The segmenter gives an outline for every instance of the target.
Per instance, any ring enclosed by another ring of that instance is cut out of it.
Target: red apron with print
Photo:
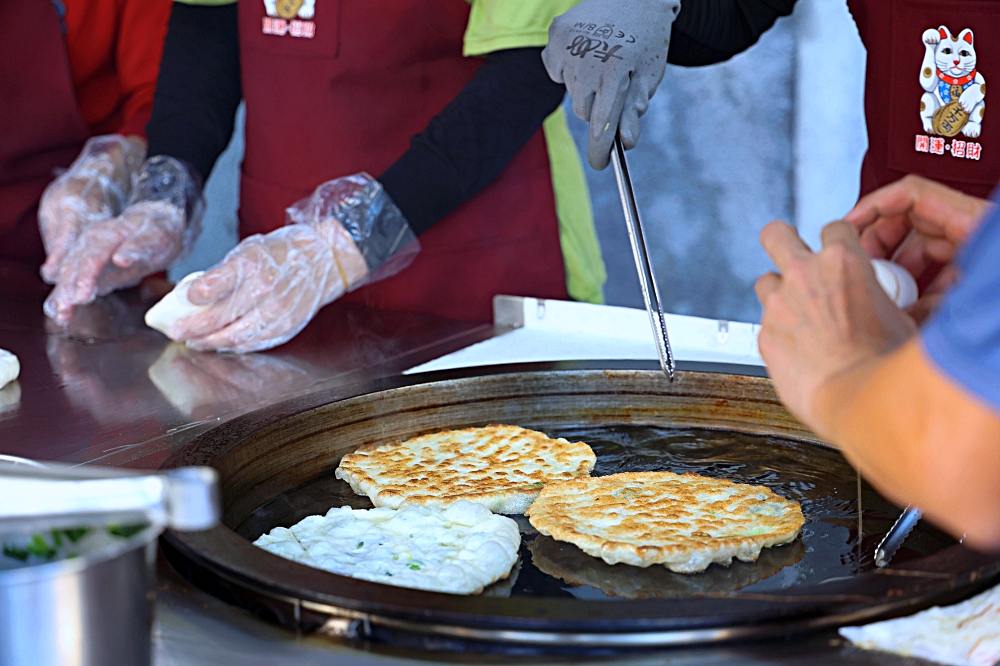
[[[242,76],[246,110],[246,147],[241,184],[241,235],[267,232],[283,224],[285,208],[329,179],[362,171],[378,176],[406,151],[412,138],[461,91],[477,70],[480,61],[462,56],[462,38],[468,18],[468,4],[460,0],[380,0],[376,8],[370,0],[276,0],[240,0],[239,11]],[[490,321],[493,295],[500,293],[566,298],[565,278],[548,158],[543,135],[539,130],[494,183],[421,236],[422,251],[411,265],[397,276],[363,288],[342,299],[388,310],[429,313],[454,319]]]
[[[45,187],[53,180],[55,168],[70,166],[88,136],[87,127],[78,110],[64,40],[55,8],[50,0],[0,2],[0,25],[6,27],[0,45],[0,126],[4,135],[0,143],[0,259],[28,262],[37,267],[43,263],[45,256],[37,222],[37,205]]]
[[[869,147],[862,170],[861,185],[862,195],[910,173],[922,175],[973,195],[987,198],[1000,179],[1000,104],[991,112],[986,82],[994,77],[1000,83],[1000,0],[848,0],[867,52],[866,107]]]

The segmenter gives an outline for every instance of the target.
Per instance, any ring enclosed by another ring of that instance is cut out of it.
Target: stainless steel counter
[[[493,326],[414,315],[382,313],[357,307],[328,307],[299,337],[272,353],[246,355],[198,354],[172,343],[143,324],[143,313],[168,286],[163,283],[105,298],[79,312],[67,330],[55,330],[40,309],[48,288],[24,268],[0,264],[0,346],[16,353],[23,365],[20,380],[0,393],[0,452],[42,459],[145,467],[158,465],[166,453],[186,443],[197,434],[229,418],[302,393],[392,375],[414,365],[494,335]]]
[[[143,326],[143,311],[168,288],[164,282],[107,298],[79,312],[68,331],[53,330],[40,310],[48,289],[26,268],[0,263],[0,347],[16,352],[22,363],[21,380],[0,392],[0,452],[40,459],[151,468],[199,434],[228,419],[275,402],[321,388],[338,388],[398,373],[407,368],[497,334],[491,325],[463,323],[416,315],[391,314],[357,307],[328,307],[297,339],[272,353],[240,356],[191,353]],[[300,636],[265,623],[188,585],[164,562],[160,562],[155,635],[157,665],[313,663],[376,664],[462,662],[489,663],[509,662],[513,656],[485,657],[472,654],[403,654],[391,647],[337,643],[327,639]],[[596,658],[606,663],[663,663],[666,658],[679,664],[778,663],[922,663],[863,653],[844,646],[833,634],[823,634],[804,640],[654,654]],[[581,662],[579,656],[559,659],[517,655],[516,659],[530,663]]]

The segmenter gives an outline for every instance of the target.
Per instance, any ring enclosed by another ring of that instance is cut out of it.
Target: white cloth
[[[875,623],[859,627],[843,627],[839,634],[861,648],[890,652],[909,657],[917,657],[955,666],[992,666],[1000,661],[1000,585],[965,601],[951,606],[932,608],[910,616]]]

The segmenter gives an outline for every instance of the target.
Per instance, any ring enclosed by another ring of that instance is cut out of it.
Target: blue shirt
[[[1000,412],[1000,207],[995,212],[986,219],[961,252],[958,260],[961,276],[960,281],[945,297],[939,309],[922,331],[922,341],[928,355],[939,369],[969,392],[979,397]]]

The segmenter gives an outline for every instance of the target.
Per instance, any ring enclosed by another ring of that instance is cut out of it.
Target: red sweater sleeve
[[[145,135],[145,126],[150,117],[164,40],[172,2],[168,0],[66,0],[67,53],[80,112],[93,134],[119,133]]]

